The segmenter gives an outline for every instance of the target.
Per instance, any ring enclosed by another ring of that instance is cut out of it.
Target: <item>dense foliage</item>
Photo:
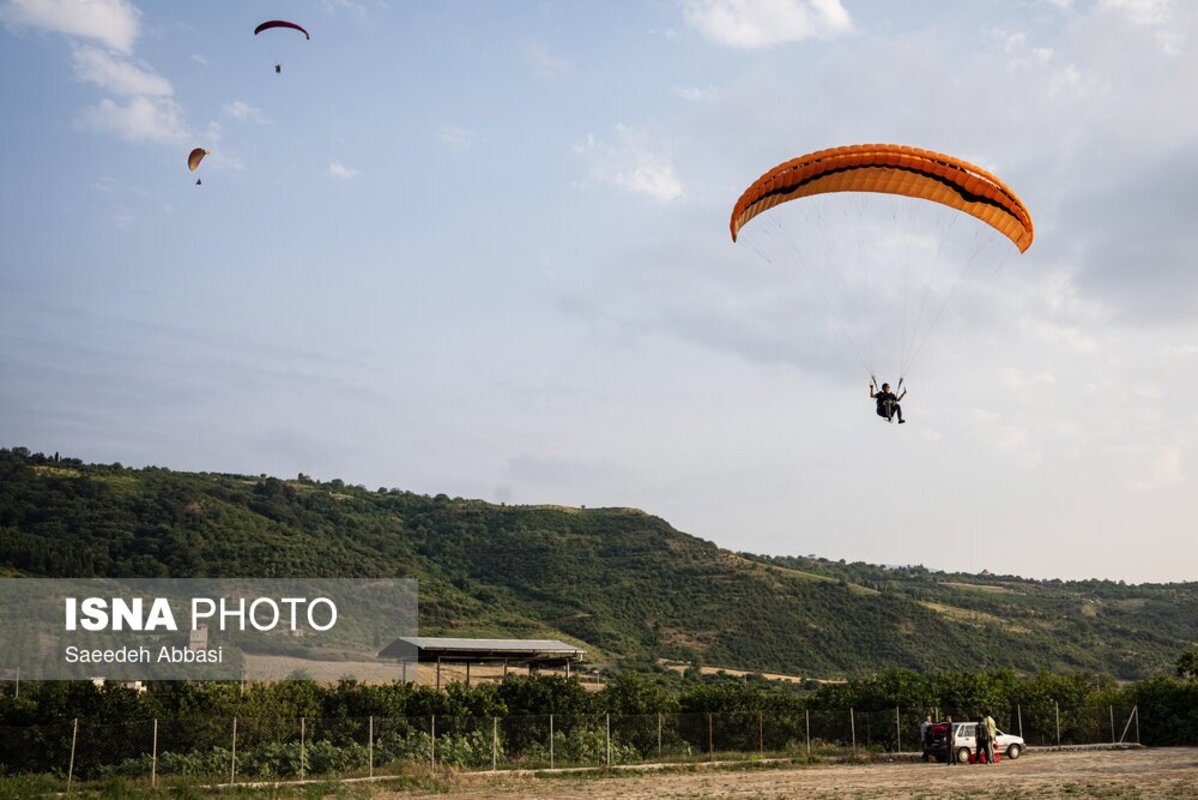
[[[452,684],[444,691],[404,684],[366,685],[347,680],[330,687],[304,680],[243,686],[233,683],[155,683],[143,692],[116,685],[59,682],[23,684],[19,698],[10,690],[0,695],[0,773],[39,772],[67,762],[77,734],[90,743],[73,763],[87,777],[148,775],[151,723],[165,773],[218,776],[230,763],[231,722],[236,718],[240,775],[265,778],[297,774],[300,757],[310,773],[343,773],[364,765],[369,742],[375,763],[429,761],[435,748],[439,764],[469,768],[487,767],[500,745],[509,763],[539,763],[546,758],[548,714],[557,719],[553,743],[559,763],[603,763],[607,731],[611,732],[613,764],[662,755],[663,729],[671,752],[680,757],[706,752],[715,738],[724,751],[754,752],[769,742],[773,749],[795,750],[814,735],[825,742],[891,751],[915,748],[915,731],[926,714],[972,720],[989,710],[1003,729],[1024,736],[1029,745],[1090,744],[1119,740],[1154,745],[1198,745],[1198,680],[1159,675],[1121,688],[1108,678],[1088,674],[1017,676],[1009,671],[923,674],[893,669],[873,677],[809,691],[788,683],[692,675],[623,673],[601,691],[587,691],[577,680],[553,676],[510,676],[499,683]]]
[[[1198,583],[1130,586],[1106,581],[1031,581],[1009,576],[950,575],[915,567],[892,569],[811,558],[769,558],[729,552],[673,529],[663,520],[636,510],[516,506],[311,480],[302,474],[296,480],[90,464],[16,449],[0,451],[0,569],[10,576],[90,577],[406,577],[420,580],[420,631],[426,635],[554,636],[583,643],[595,659],[648,670],[661,658],[826,678],[868,674],[881,669],[944,670],[1093,671],[1131,680],[1174,668],[1178,654],[1198,641]]]

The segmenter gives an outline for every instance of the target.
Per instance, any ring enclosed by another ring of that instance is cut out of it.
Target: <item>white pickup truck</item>
[[[955,735],[955,745],[958,762],[967,762],[971,754],[976,752],[977,748],[976,732],[977,722],[954,723]],[[948,760],[948,752],[944,735],[947,731],[946,723],[937,723],[932,726],[928,739],[923,748],[923,756],[925,761],[932,757],[941,762]],[[1005,733],[999,730],[995,739],[994,751],[1004,757],[1011,759],[1017,759],[1026,746],[1022,737]]]

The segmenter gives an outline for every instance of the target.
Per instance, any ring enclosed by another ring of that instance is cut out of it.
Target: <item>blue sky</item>
[[[135,4],[126,0],[2,0],[0,26],[0,442],[106,462],[329,479],[508,502],[636,506],[731,549],[1051,577],[1192,581],[1198,560],[1192,525],[1198,430],[1198,289],[1195,181],[1198,171],[1198,8],[1166,0],[893,3],[843,0],[673,0],[614,6],[579,2],[418,4],[336,1]],[[865,374],[797,275],[728,240],[728,211],[745,186],[773,164],[822,146],[894,141],[954,154],[994,171],[1018,191],[1037,221],[1037,243],[988,278],[964,282],[910,380],[906,427],[880,425],[865,394]],[[281,17],[305,24],[313,39],[286,31],[251,34],[258,21]],[[184,161],[193,146],[209,148],[198,188]]]

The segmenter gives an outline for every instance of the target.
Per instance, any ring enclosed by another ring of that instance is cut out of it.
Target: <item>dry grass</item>
[[[1032,752],[1015,761],[1004,761],[996,765],[955,767],[911,761],[878,762],[858,764],[720,769],[686,768],[666,772],[620,773],[608,776],[452,776],[448,792],[436,792],[446,800],[580,798],[588,800],[634,800],[698,798],[741,798],[745,800],[769,800],[798,797],[825,800],[844,798],[939,798],[1027,800],[1062,798],[1165,798],[1181,800],[1198,798],[1198,750],[1191,748],[1166,748],[1149,750],[1066,752]],[[414,797],[413,793],[381,792],[377,797],[392,800]]]
[[[1022,594],[1005,585],[985,584],[980,584],[957,582],[946,582],[942,585],[962,589],[994,594]]]

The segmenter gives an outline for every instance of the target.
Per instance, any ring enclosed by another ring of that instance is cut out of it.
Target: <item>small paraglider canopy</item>
[[[257,35],[266,30],[277,28],[286,28],[295,30],[304,34],[305,38],[310,40],[310,34],[306,29],[296,23],[283,20],[271,20],[259,24],[254,30],[254,34]]]
[[[190,171],[195,172],[198,168],[201,162],[208,153],[207,149],[201,148],[195,148],[189,153],[187,161],[188,167]],[[197,178],[196,185],[202,185],[201,179]]]
[[[190,153],[188,157],[187,162],[190,171],[196,171],[204,157],[209,154],[207,150],[202,148],[195,148]]]

